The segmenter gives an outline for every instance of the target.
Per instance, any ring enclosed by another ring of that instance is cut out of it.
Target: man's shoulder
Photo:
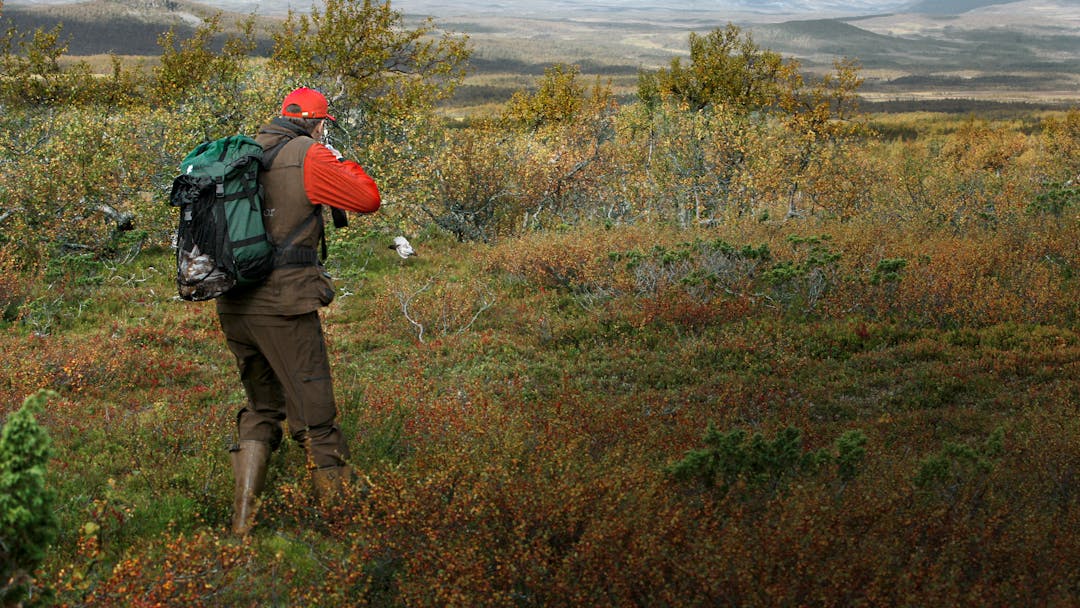
[[[269,152],[274,158],[291,159],[290,164],[300,164],[306,156],[309,149],[315,142],[312,138],[305,136],[288,137],[265,132],[261,132],[255,141],[264,148],[264,156]]]
[[[254,139],[265,147],[268,145],[273,145],[284,139],[290,140],[290,143],[296,141],[305,142],[308,146],[316,141],[308,135],[300,134],[273,123],[269,123],[260,127]]]

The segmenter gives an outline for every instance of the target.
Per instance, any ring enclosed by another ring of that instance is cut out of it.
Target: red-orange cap
[[[281,116],[304,118],[324,118],[333,121],[334,117],[328,114],[328,102],[325,96],[317,90],[305,87],[299,87],[284,98],[281,112]],[[289,106],[297,106],[300,111],[289,111]]]

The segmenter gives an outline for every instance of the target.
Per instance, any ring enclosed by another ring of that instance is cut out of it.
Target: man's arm
[[[315,204],[324,204],[341,209],[361,213],[375,212],[381,204],[381,197],[376,184],[358,163],[347,160],[339,161],[335,155],[323,145],[316,143],[309,148],[304,161],[304,187],[309,199]]]

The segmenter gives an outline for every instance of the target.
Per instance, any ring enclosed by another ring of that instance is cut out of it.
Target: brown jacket
[[[272,242],[280,247],[291,234],[291,246],[314,253],[320,250],[323,231],[323,205],[314,203],[307,193],[313,190],[311,176],[317,173],[313,167],[305,167],[306,163],[326,163],[318,168],[318,174],[329,170],[339,173],[361,174],[365,181],[355,188],[358,192],[343,195],[362,199],[364,212],[377,210],[380,202],[374,183],[356,164],[347,161],[339,166],[325,148],[306,135],[297,135],[276,122],[261,128],[255,139],[268,151],[281,141],[292,138],[279,149],[270,169],[259,176],[264,190],[264,221]],[[311,312],[329,304],[335,295],[332,281],[321,263],[277,266],[263,284],[244,290],[233,290],[217,299],[218,313],[237,314],[298,315]]]

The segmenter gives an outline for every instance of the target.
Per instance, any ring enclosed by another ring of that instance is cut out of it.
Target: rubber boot
[[[314,495],[317,502],[324,505],[332,505],[339,501],[344,493],[345,486],[353,481],[354,475],[352,468],[348,465],[315,468],[312,472],[312,479]]]
[[[234,511],[232,521],[232,532],[239,536],[246,536],[254,525],[254,519],[258,506],[258,499],[264,488],[268,463],[271,450],[269,443],[242,439],[230,452],[235,481]]]

